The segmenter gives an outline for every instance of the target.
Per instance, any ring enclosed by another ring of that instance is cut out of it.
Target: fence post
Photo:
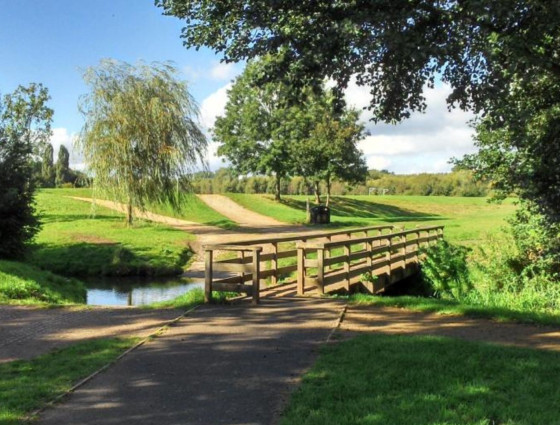
[[[277,258],[278,252],[278,243],[276,242],[272,242],[272,252],[271,269],[274,271],[271,277],[271,283],[272,285],[276,285],[278,281],[278,256]]]
[[[213,250],[205,250],[205,280],[204,303],[212,303],[212,291],[213,269]]]
[[[253,290],[252,299],[252,304],[255,305],[259,303],[260,295],[260,252],[262,248],[258,247],[258,248],[253,250],[253,256],[252,279],[252,292]]]
[[[320,294],[324,294],[324,248],[318,248],[317,253],[317,280],[319,288],[319,292]]]
[[[305,263],[304,265],[305,257],[305,250],[303,246],[299,245],[297,247],[297,295],[304,295],[305,287]]]
[[[345,287],[348,292],[350,288],[350,256],[351,251],[350,248],[350,241],[347,241],[343,248],[344,248],[345,262],[344,261],[345,282]]]

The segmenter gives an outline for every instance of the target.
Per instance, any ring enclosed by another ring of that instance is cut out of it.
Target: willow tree
[[[208,142],[198,125],[198,107],[188,90],[186,82],[179,79],[177,69],[167,63],[138,64],[134,65],[113,60],[102,60],[99,66],[88,68],[84,73],[84,79],[91,89],[90,93],[81,99],[80,108],[85,118],[85,124],[81,132],[78,144],[82,151],[88,168],[94,179],[94,186],[102,195],[127,205],[127,223],[132,224],[134,207],[144,210],[148,202],[169,202],[172,207],[179,208],[177,184],[184,181],[198,161],[202,163]]]

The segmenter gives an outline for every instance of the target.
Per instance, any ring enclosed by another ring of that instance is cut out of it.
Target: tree
[[[34,181],[32,177],[33,165],[32,160],[34,155],[38,153],[51,134],[50,128],[53,111],[46,106],[49,99],[48,90],[40,84],[31,84],[26,87],[20,86],[12,93],[4,96],[0,100],[0,258],[17,258],[23,256],[27,244],[39,230],[40,224],[34,210]]]
[[[56,186],[59,187],[63,185],[64,183],[68,183],[71,179],[71,173],[69,165],[69,160],[70,156],[67,148],[62,144],[59,149],[57,161],[56,166]]]
[[[53,158],[54,152],[52,144],[47,143],[45,147],[41,156],[42,159],[41,164],[41,178],[43,187],[54,187],[55,183],[55,171],[53,163]]]
[[[295,85],[321,84],[325,77],[333,79],[340,95],[352,79],[369,90],[371,95],[370,107],[373,120],[398,121],[409,116],[411,111],[425,109],[424,87],[433,85],[437,77],[452,87],[448,103],[483,113],[491,118],[486,124],[489,130],[507,127],[512,141],[509,151],[523,150],[532,143],[534,125],[545,117],[547,123],[542,129],[540,139],[550,145],[559,122],[556,112],[560,105],[560,4],[546,0],[416,1],[370,0],[350,1],[275,2],[273,8],[268,0],[256,0],[211,2],[186,0],[155,0],[165,13],[186,20],[182,35],[187,47],[206,46],[223,53],[225,61],[246,60],[272,53],[275,59],[262,74],[263,80],[283,80]],[[537,188],[519,193],[534,203],[553,221],[559,220],[560,204],[543,190]],[[551,156],[545,150],[557,151],[555,147],[538,148],[536,144],[526,150],[531,162],[537,155],[539,164]],[[545,167],[536,174],[546,173],[543,184],[560,181],[560,168]],[[513,169],[507,182],[517,189],[529,184]],[[526,94],[533,99],[526,102]]]
[[[280,200],[281,180],[289,175],[293,167],[292,159],[290,155],[290,145],[293,140],[290,134],[286,130],[286,110],[284,102],[286,86],[279,84],[260,85],[254,83],[268,57],[248,64],[243,74],[238,77],[229,91],[224,116],[217,118],[213,131],[214,139],[222,144],[218,149],[218,154],[226,157],[238,174],[247,174],[251,173],[271,175],[275,176],[275,199]]]
[[[367,166],[362,153],[357,147],[358,141],[362,139],[364,127],[359,121],[359,112],[352,109],[340,109],[328,92],[322,92],[318,94],[308,94],[306,101],[299,107],[290,109],[297,115],[290,118],[296,127],[305,128],[304,132],[300,132],[300,138],[292,144],[292,155],[297,174],[312,182],[314,189],[316,203],[320,203],[320,182],[324,181],[326,185],[327,197],[327,206],[330,198],[332,181],[336,179],[352,183],[364,181],[367,175]]]
[[[99,66],[88,68],[84,74],[85,82],[91,87],[91,92],[83,98],[80,108],[86,119],[78,144],[82,149],[88,167],[94,177],[94,186],[100,189],[108,196],[127,205],[127,223],[132,224],[134,207],[144,209],[147,202],[166,201],[178,209],[177,184],[184,181],[198,160],[203,161],[207,142],[197,123],[198,107],[189,93],[186,82],[177,79],[178,71],[170,64],[155,63],[148,65],[141,63],[135,66],[113,60],[102,60]]]

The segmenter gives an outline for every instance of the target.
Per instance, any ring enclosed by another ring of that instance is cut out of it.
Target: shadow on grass
[[[364,335],[335,345],[326,346],[312,370],[304,377],[302,386],[294,396],[280,424],[301,424],[346,425],[360,423],[374,425],[396,424],[419,425],[441,423],[466,424],[550,424],[558,422],[557,402],[560,396],[560,353],[508,347],[438,337],[416,336]]]
[[[181,274],[183,266],[187,264],[193,254],[187,247],[174,256],[172,250],[164,256],[154,257],[148,253],[148,249],[138,248],[133,251],[119,243],[88,243],[82,242],[60,246],[44,244],[36,245],[31,256],[31,262],[42,268],[62,275],[79,276],[168,276]]]
[[[106,214],[50,214],[40,213],[40,219],[42,223],[70,222],[81,220],[88,220],[92,219],[105,220],[110,220],[124,223],[123,218],[118,216],[116,211],[114,215]]]
[[[336,217],[346,218],[369,219],[373,219],[382,220],[386,222],[424,221],[437,220],[442,220],[441,216],[434,214],[429,214],[402,208],[395,206],[360,200],[353,199],[346,197],[335,196],[331,198],[330,203],[331,215],[336,222]],[[279,202],[288,207],[301,211],[306,211],[306,201],[289,198],[284,198]],[[364,225],[363,220],[354,222],[350,220],[339,224],[342,225]]]

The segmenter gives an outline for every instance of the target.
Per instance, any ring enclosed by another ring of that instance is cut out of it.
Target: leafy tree
[[[255,84],[256,79],[268,59],[267,58],[248,64],[243,74],[238,77],[229,91],[224,116],[217,118],[213,131],[214,139],[222,144],[218,149],[218,154],[226,157],[238,174],[247,174],[251,173],[271,175],[275,176],[275,199],[280,201],[281,180],[289,175],[293,168],[293,164],[290,154],[290,145],[293,140],[290,133],[286,131],[286,109],[284,101],[286,87],[282,84],[269,84],[265,85]]]
[[[425,109],[424,87],[434,85],[436,77],[453,87],[447,102],[485,113],[484,132],[507,130],[509,141],[494,141],[495,151],[502,151],[514,164],[501,176],[493,172],[484,157],[478,169],[483,170],[536,204],[537,208],[554,222],[560,221],[560,203],[556,197],[560,191],[554,189],[560,181],[560,168],[552,163],[557,156],[560,100],[560,4],[547,0],[414,1],[368,0],[348,2],[332,0],[275,2],[273,8],[268,0],[206,2],[199,0],[155,0],[165,13],[186,20],[182,35],[187,47],[206,46],[223,53],[225,61],[247,60],[267,54],[274,54],[275,59],[262,74],[262,80],[281,80],[297,85],[321,84],[325,77],[333,78],[340,94],[353,78],[371,92],[370,107],[374,120],[398,121],[409,116],[411,111]]]
[[[62,144],[59,149],[57,161],[56,166],[56,186],[61,186],[62,184],[70,182],[71,178],[71,171],[69,165],[69,160],[70,156],[67,148]]]
[[[52,144],[47,143],[45,147],[41,156],[42,159],[41,164],[41,179],[43,187],[54,187],[55,183],[55,171],[53,163],[54,150]]]
[[[179,181],[183,182],[198,160],[202,161],[207,145],[206,137],[197,125],[198,107],[189,93],[186,82],[177,79],[178,71],[170,64],[155,63],[148,65],[141,63],[135,66],[113,60],[102,60],[99,66],[88,68],[83,77],[92,90],[81,102],[80,108],[86,119],[79,140],[88,168],[94,174],[94,186],[101,189],[108,196],[127,205],[127,222],[131,225],[133,218],[133,207],[143,208],[148,201],[166,201],[178,209],[177,186]]]
[[[48,90],[40,84],[31,84],[26,87],[20,86],[12,93],[4,96],[0,100],[0,258],[19,258],[25,253],[26,243],[32,239],[39,229],[40,225],[35,213],[33,196],[34,192],[34,180],[32,176],[33,166],[33,156],[38,153],[51,134],[50,128],[53,111],[45,105],[49,99]]]
[[[291,109],[295,115],[292,120],[296,126],[307,128],[307,133],[303,134],[292,146],[292,155],[298,175],[313,183],[316,203],[320,203],[320,182],[324,181],[326,185],[327,197],[327,205],[330,198],[332,181],[336,179],[352,183],[364,182],[367,175],[367,166],[362,153],[357,147],[357,143],[363,136],[364,126],[359,123],[359,111],[345,109],[339,110],[328,93],[324,92],[318,95],[309,95],[301,107]]]

